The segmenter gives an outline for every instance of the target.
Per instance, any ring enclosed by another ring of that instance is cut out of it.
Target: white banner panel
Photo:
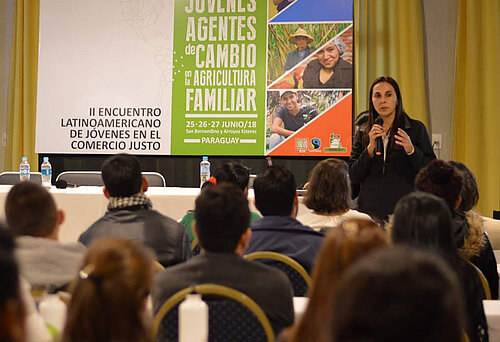
[[[36,153],[80,153],[111,154],[121,152],[140,154],[170,154],[171,89],[173,53],[174,0],[45,0],[40,2],[40,35],[39,56]]]

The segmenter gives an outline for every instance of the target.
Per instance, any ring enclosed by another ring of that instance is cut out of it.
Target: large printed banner
[[[110,154],[122,152],[155,155],[222,155],[349,156],[351,147],[353,67],[353,0],[284,0],[277,5],[270,0],[45,0],[40,3],[40,32],[36,151],[40,153],[65,153]]]

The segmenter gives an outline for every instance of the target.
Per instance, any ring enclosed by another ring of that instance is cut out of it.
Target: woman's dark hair
[[[1,276],[0,287],[0,341],[8,341],[10,342],[23,341],[25,312],[23,304],[21,299],[18,267],[14,257],[14,243],[11,235],[7,230],[3,222],[0,222],[0,272]]]
[[[464,185],[460,195],[462,200],[460,205],[458,209],[461,211],[466,212],[472,209],[478,203],[479,197],[477,182],[475,177],[471,171],[467,166],[460,162],[452,161],[447,162],[454,167],[461,171],[464,179]]]
[[[350,268],[342,278],[335,296],[331,318],[332,335],[330,341],[341,342],[369,341],[374,342],[401,341],[410,342],[423,342],[462,341],[464,308],[457,277],[443,261],[435,255],[406,247],[395,247],[388,249],[377,251],[362,259]]]
[[[116,238],[103,238],[93,243],[90,247],[84,261],[82,269],[72,288],[72,298],[68,308],[66,325],[62,334],[62,342],[76,342],[93,341],[97,342],[120,341],[149,341],[149,334],[143,318],[145,302],[151,287],[154,271],[152,255],[142,246],[131,240]]]
[[[368,101],[369,103],[369,119],[367,123],[363,129],[364,133],[363,138],[364,143],[368,144],[369,139],[368,137],[368,133],[374,124],[375,121],[379,116],[378,112],[376,111],[372,101],[373,89],[376,84],[383,82],[389,83],[394,89],[397,99],[397,103],[395,113],[395,117],[391,128],[389,140],[389,145],[392,147],[394,144],[394,136],[396,135],[398,128],[402,127],[403,114],[405,114],[402,98],[401,92],[398,83],[392,77],[386,76],[380,76],[373,82],[370,88]]]
[[[391,235],[394,243],[416,247],[430,249],[436,252],[457,255],[458,252],[455,245],[453,237],[453,225],[450,210],[447,204],[441,199],[429,193],[415,192],[407,195],[400,199],[397,204],[392,218],[393,222]]]
[[[328,340],[329,331],[325,322],[329,321],[334,296],[341,277],[351,265],[372,251],[385,248],[389,245],[389,240],[385,231],[371,220],[346,220],[334,229],[329,230],[315,263],[313,271],[313,285],[309,290],[308,296],[310,300],[305,313],[292,332],[291,342],[311,341],[320,342]]]
[[[350,209],[352,205],[351,198],[351,192],[348,167],[344,161],[337,159],[330,158],[322,161],[316,165],[312,171],[304,201],[305,205],[310,209],[318,213],[324,213],[329,214],[339,212],[344,212]]]
[[[426,167],[422,168],[415,178],[415,188],[420,191],[427,192],[443,199],[451,209],[454,209],[462,191],[463,183],[463,177],[459,171],[450,164],[442,160],[436,159],[429,163]]]

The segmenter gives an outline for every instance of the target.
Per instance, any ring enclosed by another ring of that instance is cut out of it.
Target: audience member
[[[338,284],[343,274],[353,263],[372,251],[384,248],[388,245],[388,238],[385,232],[371,220],[346,220],[336,228],[328,232],[314,268],[313,279],[313,286],[310,290],[309,295],[310,301],[302,318],[297,324],[289,339],[285,339],[294,342],[309,341],[322,342],[327,341],[329,334],[328,323],[331,318],[331,308],[333,304],[333,298],[337,290]]]
[[[248,196],[248,187],[250,175],[249,169],[245,166],[236,162],[227,162],[216,168],[213,174],[214,181],[207,184],[207,185],[203,184],[202,189],[206,186],[210,184],[216,184],[227,183],[234,184],[244,192],[245,196]],[[189,210],[183,218],[182,217],[181,223],[187,230],[189,238],[191,243],[195,240],[196,236],[193,228],[193,224],[195,220],[195,215],[194,210]],[[254,222],[260,218],[259,214],[251,211],[251,223]]]
[[[84,261],[82,269],[72,288],[72,298],[68,308],[67,320],[62,336],[62,342],[85,342],[124,341],[145,342],[150,341],[148,329],[145,324],[144,313],[154,273],[153,260],[152,254],[141,245],[128,239],[114,238],[108,238],[99,240],[92,244]]]
[[[24,315],[24,342],[52,342],[53,340],[43,318],[37,310],[34,299],[31,293],[31,285],[19,275],[19,298],[22,304]],[[0,262],[2,270],[0,271],[2,275],[6,274],[5,283],[0,282],[1,286],[0,290],[4,296],[9,292],[8,287],[11,282],[9,271],[3,269],[5,260],[14,258],[15,245],[11,235],[6,226],[0,221]],[[4,320],[4,316],[0,312],[0,341],[17,341],[13,338],[9,340],[4,336],[13,335],[6,331],[22,322],[16,321],[16,314],[12,312],[10,313],[12,321],[7,324]],[[5,298],[0,295],[2,304]],[[16,273],[18,268],[16,264]]]
[[[40,287],[51,291],[63,288],[73,279],[77,272],[86,251],[85,247],[79,243],[60,243],[58,239],[60,226],[64,220],[64,212],[57,209],[54,199],[41,185],[30,182],[22,182],[13,186],[6,197],[5,210],[8,226],[15,237],[16,247],[16,257],[19,263],[21,275],[35,288]]]
[[[429,250],[441,256],[456,273],[463,292],[464,305],[467,309],[466,314],[466,331],[471,341],[488,341],[487,324],[482,304],[485,295],[479,278],[473,266],[459,255],[452,236],[453,226],[449,208],[442,199],[427,193],[416,192],[405,196],[397,204],[392,219],[393,223],[392,230],[392,238],[395,243]]]
[[[415,186],[417,190],[431,193],[443,199],[452,211],[453,229],[453,233],[455,244],[459,249],[460,254],[464,257],[469,260],[481,270],[487,279],[491,291],[492,299],[498,299],[499,287],[498,283],[499,279],[496,264],[496,260],[487,235],[484,232],[484,228],[479,220],[468,220],[465,213],[459,208],[462,200],[461,195],[464,181],[461,172],[450,164],[442,160],[434,160],[421,170],[418,174],[415,180]]]
[[[463,341],[462,336],[463,307],[461,305],[460,293],[456,277],[442,260],[431,254],[407,248],[398,247],[372,253],[370,257],[364,258],[350,268],[340,282],[334,301],[331,324],[332,330],[331,342],[369,341],[374,342],[425,342]]]
[[[13,254],[14,248],[14,244],[11,237],[7,233],[2,225],[0,228],[0,272],[1,276],[0,287],[0,341],[11,342],[25,342],[24,324],[25,320],[25,309],[21,298],[18,268]]]
[[[142,176],[139,160],[135,156],[124,154],[119,154],[106,159],[101,168],[104,185],[104,196],[109,199],[108,210],[105,215],[94,223],[79,237],[79,241],[88,246],[93,241],[103,237],[118,237],[130,239],[143,244],[154,250],[160,263],[165,267],[182,262],[191,256],[191,251],[186,231],[184,227],[174,220],[152,209],[152,204],[149,198],[144,194],[148,188],[148,179]]]
[[[298,200],[294,175],[288,170],[279,166],[272,166],[263,170],[254,181],[255,205],[264,217],[251,224],[252,236],[246,254],[259,251],[269,251],[283,254],[292,258],[304,267],[309,274],[323,241],[323,234],[315,231],[310,227],[302,224],[295,219],[298,208]]]
[[[500,220],[496,220],[486,216],[482,216],[477,212],[474,209],[479,199],[479,194],[477,184],[475,177],[469,168],[462,163],[454,161],[449,161],[450,164],[461,171],[464,178],[464,186],[461,193],[461,201],[458,210],[466,214],[466,218],[471,230],[475,227],[483,226],[484,230],[487,234],[493,250],[500,249]]]
[[[249,225],[250,213],[247,200],[242,191],[231,184],[222,184],[204,189],[195,201],[195,228],[202,250],[202,254],[191,259],[185,263],[168,268],[155,278],[152,295],[155,314],[164,302],[175,293],[190,286],[199,284],[210,283],[231,287],[247,295],[260,305],[268,317],[276,334],[280,332],[283,328],[291,325],[294,319],[291,284],[284,273],[271,267],[255,262],[248,261],[241,257],[249,242],[251,235]]]
[[[335,227],[342,221],[348,219],[366,219],[370,220],[370,216],[352,209],[350,181],[347,164],[342,160],[330,158],[322,161],[315,166],[312,172],[304,199],[305,204],[311,211],[298,216],[298,220],[304,224],[316,229]]]

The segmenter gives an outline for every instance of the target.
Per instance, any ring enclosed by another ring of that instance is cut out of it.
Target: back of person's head
[[[309,292],[310,302],[304,315],[293,334],[292,342],[309,341],[326,341],[329,332],[326,324],[331,314],[331,309],[340,278],[353,263],[375,250],[386,248],[389,244],[388,236],[382,228],[372,221],[368,220],[353,219],[345,221],[335,228],[330,230],[325,238],[315,263],[313,271],[313,285]]]
[[[117,154],[106,159],[103,163],[101,169],[103,182],[111,197],[128,197],[140,192],[142,185],[142,176],[140,163],[137,157],[126,154]]]
[[[14,258],[14,243],[9,233],[4,225],[0,223],[0,272],[1,276],[0,287],[0,341],[7,341],[12,342],[23,341],[24,333],[24,321],[25,313],[20,294],[20,286],[19,281],[18,268]]]
[[[210,252],[229,253],[233,253],[237,246],[241,236],[245,233],[249,226],[250,217],[250,213],[247,199],[241,190],[234,185],[230,184],[218,184],[218,185],[205,188],[196,199],[195,204],[195,210],[196,230],[200,245],[205,250]]]
[[[249,169],[245,166],[239,163],[235,162],[228,162],[223,164],[216,168],[213,174],[217,181],[217,184],[226,183],[234,184],[235,185],[242,190],[245,190],[248,186],[250,173]]]
[[[351,267],[342,278],[335,296],[332,313],[332,341],[339,342],[369,341],[376,342],[422,342],[461,341],[462,334],[463,312],[461,294],[456,276],[440,258],[426,252],[403,247],[396,247],[385,250],[374,252]]]
[[[7,196],[5,204],[5,210],[7,221],[9,228],[15,236],[20,236],[27,235],[37,237],[46,237],[51,235],[57,227],[58,221],[58,214],[55,202],[50,193],[40,185],[32,182],[20,182],[12,187]]]
[[[466,212],[474,208],[477,203],[479,199],[479,195],[477,183],[476,179],[474,175],[470,169],[464,164],[460,162],[453,161],[449,161],[448,163],[462,172],[462,175],[464,179],[464,185],[460,195],[462,200],[458,208],[461,211]]]
[[[351,200],[351,190],[347,164],[342,160],[330,158],[322,161],[316,165],[312,171],[304,201],[305,205],[314,212],[332,214],[330,213],[344,212],[350,209],[352,205]]]
[[[394,243],[417,247],[430,249],[436,252],[451,254],[456,254],[456,247],[453,238],[453,225],[450,210],[447,204],[440,198],[428,193],[420,192],[415,192],[407,195],[400,199],[397,204],[392,219],[393,224],[391,233]]]
[[[294,199],[296,195],[296,182],[293,174],[287,169],[278,165],[274,165],[264,169],[256,178],[253,185],[255,198],[255,203],[258,210],[265,216],[269,215],[286,216],[292,215]]]
[[[459,199],[463,185],[463,177],[457,169],[445,161],[437,159],[432,161],[417,174],[415,181],[415,187],[417,190],[430,193],[445,200],[449,207],[454,209]]]
[[[130,240],[115,238],[105,238],[96,241],[90,247],[84,261],[82,269],[72,287],[72,298],[68,308],[67,319],[63,334],[63,341],[67,342],[90,341],[148,341],[148,334],[143,319],[143,313],[145,306],[145,302],[150,290],[154,271],[151,253],[142,246],[135,242]]]

